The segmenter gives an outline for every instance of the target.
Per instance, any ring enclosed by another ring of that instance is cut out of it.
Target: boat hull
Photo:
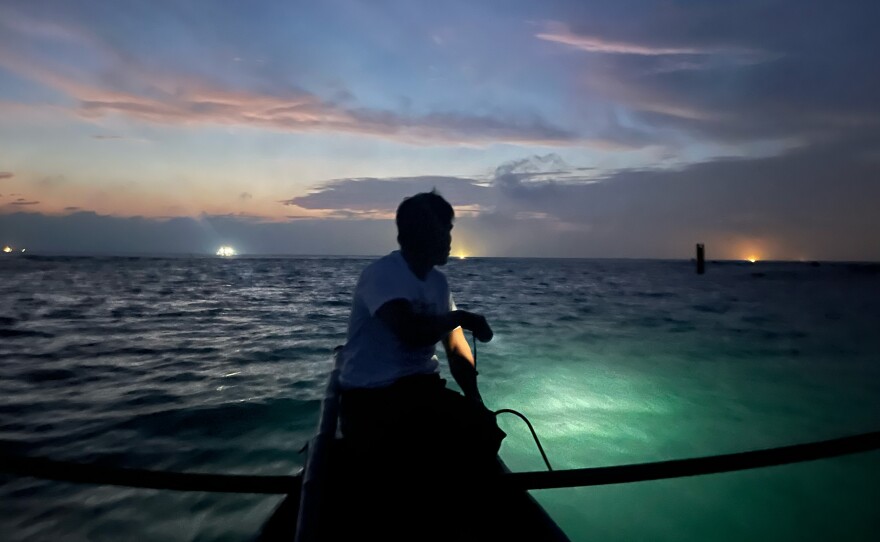
[[[504,474],[509,471],[501,459],[496,459],[495,470],[480,485],[453,483],[454,479],[465,482],[468,478],[439,468],[429,472],[404,471],[394,466],[366,462],[338,433],[339,399],[337,355],[328,381],[316,435],[309,443],[300,495],[291,495],[280,504],[264,527],[259,540],[263,542],[278,540],[305,542],[364,539],[399,540],[493,540],[506,539],[567,542],[568,538],[547,513],[527,491],[515,489],[504,484]]]

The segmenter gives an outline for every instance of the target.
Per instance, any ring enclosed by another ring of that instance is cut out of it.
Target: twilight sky
[[[222,243],[244,252],[268,254],[380,254],[395,247],[392,213],[404,196],[435,187],[457,207],[454,251],[473,255],[687,258],[696,242],[705,242],[709,258],[880,260],[880,31],[880,1],[777,0],[359,1],[3,0],[0,4],[0,244],[28,247],[29,251],[211,253]]]

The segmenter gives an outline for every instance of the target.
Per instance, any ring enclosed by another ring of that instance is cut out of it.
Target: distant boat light
[[[235,256],[236,252],[233,247],[229,246],[222,246],[217,250],[216,255],[223,257],[228,257]]]
[[[3,252],[6,253],[10,253],[14,250],[9,246],[4,246],[3,248]]]

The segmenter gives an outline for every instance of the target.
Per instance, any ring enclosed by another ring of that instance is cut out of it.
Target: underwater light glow
[[[216,255],[223,257],[228,257],[235,256],[236,252],[234,248],[230,246],[222,246],[217,250]]]

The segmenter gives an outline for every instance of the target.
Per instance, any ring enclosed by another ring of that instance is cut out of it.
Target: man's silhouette
[[[393,489],[394,497],[388,503],[360,503],[368,512],[362,521],[381,521],[376,515],[389,514],[399,520],[421,524],[441,507],[458,512],[476,493],[496,464],[495,459],[503,434],[482,402],[477,386],[473,355],[462,330],[470,330],[482,343],[492,339],[493,333],[483,315],[456,309],[445,275],[434,267],[446,264],[450,252],[454,213],[451,205],[435,192],[421,193],[404,200],[398,208],[396,218],[400,248],[365,267],[356,286],[346,342],[341,353],[341,431],[362,469],[378,472],[380,480],[374,479],[371,484]],[[465,394],[448,389],[440,376],[434,345],[443,343],[452,375]],[[459,504],[446,502],[451,495],[458,495]]]

